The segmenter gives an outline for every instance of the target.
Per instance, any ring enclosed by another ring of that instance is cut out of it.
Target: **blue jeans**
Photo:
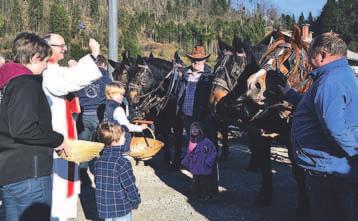
[[[130,221],[132,220],[131,216],[131,212],[126,215],[121,217],[114,218],[110,218],[104,220],[106,221]]]
[[[49,220],[50,216],[51,205],[51,201],[52,181],[51,176],[44,176],[46,177],[35,178],[24,180],[19,182],[6,185],[2,187],[5,209],[6,217],[6,221],[31,220]]]
[[[2,191],[2,187],[0,187],[0,220],[5,220],[5,211],[3,197]]]
[[[96,130],[99,123],[99,121],[97,115],[81,115],[81,117],[77,118],[79,119],[77,120],[82,122],[78,122],[79,128],[80,127],[78,132],[79,132],[78,138],[81,140],[93,141],[95,137]]]
[[[84,115],[82,114],[78,119],[77,121],[78,131],[79,132],[78,137],[80,140],[93,141],[96,139],[95,134],[96,136],[96,131],[99,123],[99,119],[98,119],[97,115]],[[80,164],[80,168],[85,169],[89,168],[88,167],[88,162],[84,162]]]

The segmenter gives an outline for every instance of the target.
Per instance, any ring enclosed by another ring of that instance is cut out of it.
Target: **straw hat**
[[[206,54],[205,52],[205,48],[202,46],[195,46],[191,53],[186,54],[187,57],[193,60],[203,60],[209,58],[211,54]]]

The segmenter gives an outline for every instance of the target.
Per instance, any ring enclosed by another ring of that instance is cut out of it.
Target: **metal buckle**
[[[329,175],[326,173],[319,172],[317,171],[309,170],[304,170],[311,176],[322,177],[326,177]]]

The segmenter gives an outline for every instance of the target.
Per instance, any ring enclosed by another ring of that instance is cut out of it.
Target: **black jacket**
[[[3,99],[0,105],[0,185],[4,185],[13,183],[32,178],[46,176],[52,174],[53,149],[59,146],[63,141],[63,136],[53,131],[52,126],[52,121],[50,108],[45,95],[42,89],[42,76],[24,75],[13,78],[8,82],[3,93]]]
[[[200,77],[196,87],[193,108],[193,115],[192,117],[196,120],[203,120],[207,118],[210,114],[209,103],[209,98],[212,86],[212,84],[214,77],[209,67],[210,66],[205,65],[204,72]],[[185,95],[185,94],[187,83],[187,71],[189,68],[185,69],[185,74],[182,80],[178,90],[177,105],[177,112],[181,113]]]

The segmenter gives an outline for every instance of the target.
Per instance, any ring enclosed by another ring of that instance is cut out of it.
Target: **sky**
[[[303,12],[305,17],[306,18],[311,10],[313,16],[315,16],[315,17],[320,15],[321,10],[327,1],[328,0],[271,0],[271,1],[274,5],[278,6],[278,8],[282,13],[289,14],[294,14],[296,18]]]
[[[308,15],[311,10],[313,16],[316,17],[320,15],[321,10],[327,1],[328,0],[265,0],[264,2],[268,4],[272,3],[276,9],[277,9],[280,14],[282,13],[291,15],[294,14],[297,20],[301,12],[303,12],[306,19]],[[249,8],[250,8],[258,2],[262,1],[264,0],[231,0],[233,7],[235,8],[239,2],[243,3]]]

